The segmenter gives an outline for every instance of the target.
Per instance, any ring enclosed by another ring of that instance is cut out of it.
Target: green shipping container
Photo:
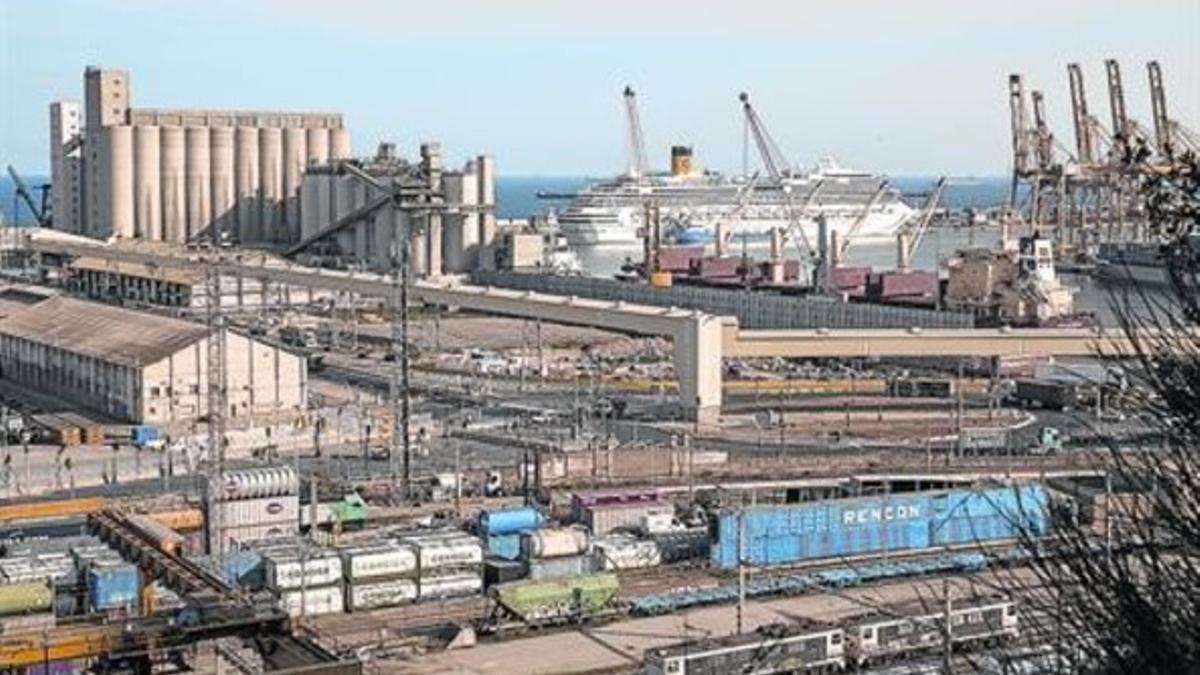
[[[573,607],[577,594],[582,609],[586,611],[597,611],[606,607],[615,599],[620,589],[619,580],[616,574],[606,573],[559,580],[502,584],[494,587],[495,598],[499,603],[512,612],[525,617],[545,617],[559,613],[564,607]]]
[[[49,610],[52,606],[54,593],[52,587],[45,581],[31,581],[18,583],[0,584],[0,616],[4,616]]]

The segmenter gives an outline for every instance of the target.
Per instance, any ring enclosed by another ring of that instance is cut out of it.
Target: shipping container
[[[342,582],[343,576],[342,558],[335,552],[316,550],[312,550],[300,554],[288,553],[281,554],[272,552],[263,555],[266,583],[269,587],[281,590],[299,588],[303,585],[315,587]]]
[[[0,615],[4,616],[37,612],[43,612],[52,608],[54,598],[53,589],[49,583],[42,581],[27,581],[15,583],[0,584]]]
[[[618,529],[629,530],[639,530],[647,518],[674,517],[674,508],[671,504],[659,501],[647,502],[638,502],[628,503],[597,504],[581,507],[582,523],[588,527],[594,537],[604,536]]]
[[[416,581],[412,579],[394,579],[383,581],[374,581],[367,583],[354,583],[347,586],[346,599],[346,611],[351,612],[387,607],[399,606],[416,600],[418,593],[418,586]]]
[[[490,558],[485,560],[483,569],[484,581],[484,586],[489,587],[499,584],[509,583],[526,577],[526,569],[524,563],[512,560]]]
[[[422,576],[419,581],[419,596],[422,601],[432,599],[467,596],[477,594],[482,591],[482,578],[477,572],[434,576]]]
[[[521,554],[521,534],[509,534],[505,535],[488,536],[486,540],[487,546],[487,555],[508,560],[515,560],[519,558]]]
[[[522,555],[526,558],[544,558],[573,556],[582,554],[587,552],[589,545],[588,533],[580,528],[560,528],[558,529],[544,529],[521,533],[520,538]]]
[[[340,584],[330,586],[320,586],[284,591],[280,593],[280,603],[283,609],[293,618],[301,616],[313,616],[343,613],[345,605],[343,590]]]
[[[537,509],[530,507],[513,508],[486,510],[480,512],[477,522],[478,531],[481,536],[515,534],[525,530],[535,529],[541,526],[545,520],[543,516]]]
[[[38,633],[55,628],[56,620],[53,610],[29,614],[17,614],[9,616],[0,617],[0,636],[7,636],[25,633]]]
[[[462,532],[457,531],[452,533],[429,535],[408,536],[398,539],[399,543],[415,546],[418,553],[418,568],[423,576],[427,571],[481,565],[483,558],[483,546],[479,540]]]
[[[102,610],[137,607],[139,597],[139,571],[136,566],[128,563],[92,563],[87,570],[87,579],[89,603],[93,609]]]
[[[664,512],[653,512],[644,515],[640,526],[640,530],[643,534],[650,535],[671,531],[675,524],[674,513],[668,514]]]
[[[413,548],[392,542],[346,549],[341,551],[345,579],[352,582],[363,579],[400,576],[414,574],[417,570],[417,557]]]
[[[651,540],[643,540],[627,535],[612,535],[608,537],[595,540],[594,544],[596,564],[597,569],[608,570],[636,569],[656,566],[661,563],[661,553],[656,543]]]
[[[265,565],[262,555],[258,552],[253,550],[227,551],[221,560],[222,575],[225,580],[233,585],[255,589],[260,588],[265,585]]]
[[[343,497],[342,499],[318,503],[316,510],[316,525],[321,528],[330,529],[337,527],[344,531],[360,528],[366,523],[369,508],[365,501],[358,495],[352,493]],[[307,528],[313,526],[313,510],[311,504],[305,504],[300,507],[300,520],[302,527]]]
[[[294,537],[299,533],[299,500],[297,495],[219,502],[215,505],[221,525],[222,536],[226,538],[226,549],[239,547],[246,542],[263,539]]]
[[[1018,379],[1012,397],[1023,406],[1057,410],[1069,410],[1078,406],[1080,399],[1080,386],[1076,383],[1029,379]]]
[[[595,563],[592,554],[576,556],[530,560],[527,564],[529,579],[533,581],[542,581],[575,577],[590,574],[595,571]]]
[[[158,439],[159,435],[157,427],[148,425],[134,425],[130,427],[130,440],[134,445],[143,447]]]
[[[741,558],[750,565],[782,565],[811,560],[1011,539],[1024,533],[1041,534],[1046,528],[1046,491],[1039,483],[1018,486],[930,491],[823,501],[783,507],[750,507],[741,511],[725,510],[717,517],[717,541],[711,552],[711,564],[724,570],[738,566],[739,523],[743,533]]]

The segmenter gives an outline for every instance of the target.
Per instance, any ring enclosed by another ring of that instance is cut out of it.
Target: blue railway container
[[[488,554],[492,556],[508,560],[515,560],[519,558],[521,553],[520,540],[520,534],[490,535],[485,540]]]
[[[786,507],[757,507],[744,510],[741,517],[744,531],[742,559],[749,565],[784,565],[811,560],[974,543],[1016,538],[1024,532],[1038,534],[1046,530],[1046,492],[1040,483],[1020,486],[946,490],[830,500]],[[710,554],[714,567],[730,569],[738,565],[739,513],[728,509],[720,514],[717,525],[717,538]]]
[[[259,588],[265,585],[265,564],[261,554],[252,550],[240,550],[226,553],[221,562],[223,579],[234,585],[252,588]]]
[[[481,512],[478,518],[478,533],[482,536],[488,536],[516,534],[523,530],[536,529],[544,522],[544,517],[537,509],[530,507],[519,507],[506,509],[486,510]]]
[[[99,610],[137,607],[139,595],[139,572],[137,566],[126,563],[116,563],[114,564],[94,565],[89,568],[87,574],[87,583],[89,602],[93,609]]]

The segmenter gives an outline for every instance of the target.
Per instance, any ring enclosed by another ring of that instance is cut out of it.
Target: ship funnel
[[[671,171],[672,175],[677,177],[690,175],[693,169],[692,162],[692,156],[693,152],[691,146],[674,145],[671,149]]]

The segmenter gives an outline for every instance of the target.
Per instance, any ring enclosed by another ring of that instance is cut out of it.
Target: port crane
[[[12,165],[8,165],[7,170],[16,188],[16,195],[24,202],[40,227],[49,227],[51,222],[51,216],[47,201],[49,185],[42,185],[38,188],[41,192],[41,202],[40,206],[36,203],[28,186]]]
[[[770,177],[777,181],[791,174],[792,167],[765,126],[758,114],[750,102],[748,93],[742,91],[739,96],[743,109],[747,126],[759,152],[765,169]]]
[[[624,89],[623,96],[627,119],[627,140],[629,152],[628,176],[639,179],[648,175],[649,171],[642,128],[636,98],[636,94],[632,87],[627,85]]]
[[[883,180],[847,230],[844,236],[839,236],[834,230],[828,230],[828,234],[819,230],[818,237],[828,236],[828,240],[818,240],[818,273],[817,286],[829,292],[832,279],[831,270],[840,267],[858,233],[862,228],[872,211],[889,188],[889,181]]]
[[[904,225],[897,233],[897,269],[901,272],[909,272],[912,268],[912,260],[927,233],[933,216],[940,202],[948,182],[947,176],[942,176],[937,181],[924,206],[917,216]]]

